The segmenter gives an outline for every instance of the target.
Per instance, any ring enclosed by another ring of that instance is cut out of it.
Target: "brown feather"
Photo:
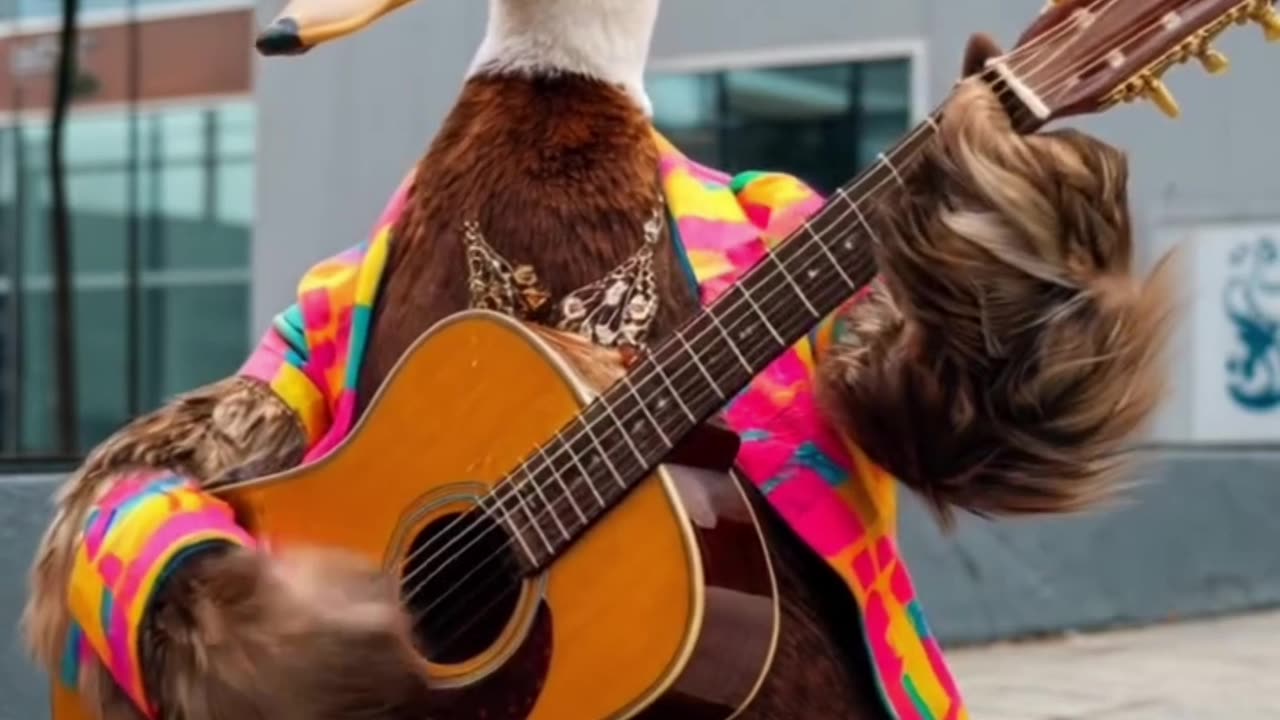
[[[58,492],[55,499],[55,515],[38,549],[31,577],[32,589],[22,622],[30,644],[41,662],[52,664],[57,662],[66,629],[65,596],[77,536],[92,505],[127,472],[140,469],[168,470],[198,479],[214,479],[239,467],[250,466],[266,471],[287,468],[301,459],[306,437],[295,415],[264,385],[242,378],[232,378],[182,396],[165,407],[134,420],[98,446]]]
[[[1119,151],[1072,131],[1022,137],[1012,132],[1007,117],[988,88],[970,80],[943,114],[940,136],[910,179],[910,192],[876,212],[881,241],[876,251],[886,284],[872,301],[852,309],[850,336],[822,366],[822,401],[827,409],[873,459],[921,494],[946,522],[956,507],[986,515],[1069,512],[1092,507],[1118,493],[1130,469],[1121,453],[1153,415],[1167,378],[1162,359],[1170,325],[1172,266],[1163,262],[1146,282],[1134,276],[1125,158]]]
[[[369,354],[361,380],[360,398],[369,399],[407,348],[436,321],[469,306],[462,226],[469,220],[477,221],[489,244],[513,263],[534,265],[555,299],[601,278],[640,247],[644,225],[660,202],[657,148],[648,118],[620,88],[581,76],[560,74],[552,76],[480,76],[471,78],[420,165],[404,219],[397,225],[388,274],[376,312]],[[697,304],[667,240],[656,257],[659,305],[652,338],[667,334]]]
[[[148,689],[166,720],[421,720],[427,690],[398,599],[377,569],[342,554],[313,552],[276,558],[241,550],[219,550],[194,558],[161,587],[143,630],[143,659]],[[192,393],[128,425],[96,449],[58,495],[58,513],[39,549],[24,624],[35,654],[48,668],[57,666],[68,622],[64,598],[76,537],[90,505],[129,469],[166,469],[200,480],[219,481],[280,471],[298,464],[305,447],[305,436],[295,415],[264,385],[245,379],[231,379]],[[138,720],[142,716],[97,662],[91,660],[81,673],[81,695],[106,720]]]

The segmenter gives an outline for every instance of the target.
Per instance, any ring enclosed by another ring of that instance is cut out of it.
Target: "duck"
[[[107,720],[155,713],[200,718],[212,707],[238,708],[240,716],[418,719],[435,692],[423,675],[397,599],[384,597],[376,571],[326,554],[279,558],[265,552],[203,488],[212,480],[258,477],[318,461],[344,439],[412,344],[443,318],[471,309],[490,310],[622,356],[662,341],[766,257],[824,205],[819,193],[786,172],[723,173],[690,160],[656,130],[644,80],[661,0],[489,0],[487,26],[454,104],[387,204],[369,240],[319,264],[299,282],[299,302],[281,314],[237,375],[191,393],[125,427],[96,450],[60,493],[58,511],[38,552],[24,625],[42,662],[75,668]],[[1097,505],[1117,483],[1111,456],[1151,417],[1164,379],[1156,359],[1167,335],[1168,266],[1147,281],[1133,276],[1123,153],[1081,134],[1021,137],[990,87],[974,77],[960,84],[935,125],[937,138],[901,182],[905,189],[867,207],[879,277],[766,368],[719,415],[742,441],[730,481],[749,498],[768,549],[776,585],[778,631],[766,672],[737,716],[749,720],[831,717],[865,720],[969,717],[960,690],[926,617],[896,539],[897,487],[914,490],[945,524],[957,510],[992,516],[1061,513]],[[125,569],[158,584],[137,591],[144,614],[120,620],[142,651],[106,663],[123,694],[101,675],[110,648],[82,644],[59,656],[66,638],[105,638],[96,604],[107,574],[79,561],[84,521],[109,517],[123,538],[143,537],[165,514],[135,511],[154,495],[156,481],[218,527],[197,529],[232,548],[173,553],[175,566]],[[289,0],[254,42],[264,56],[301,56],[361,31],[411,0]]]

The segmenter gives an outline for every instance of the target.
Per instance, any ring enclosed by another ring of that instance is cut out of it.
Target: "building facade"
[[[73,336],[79,445],[86,449],[134,415],[183,390],[221,376],[233,368],[248,348],[249,247],[252,215],[255,114],[251,92],[253,11],[249,4],[159,3],[144,0],[135,4],[90,2],[81,14],[74,97],[65,133],[65,186],[71,216],[74,314]],[[58,48],[58,2],[24,0],[0,21],[0,239],[0,458],[44,457],[57,447],[55,412],[50,234],[49,121]]]

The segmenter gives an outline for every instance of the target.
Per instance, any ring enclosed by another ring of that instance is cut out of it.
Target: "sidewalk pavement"
[[[974,648],[956,648],[947,654],[974,720],[1280,720],[1280,611],[1235,617]]]

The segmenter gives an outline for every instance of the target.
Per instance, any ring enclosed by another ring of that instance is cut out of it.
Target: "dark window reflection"
[[[910,63],[909,59],[807,66],[747,69],[695,74],[656,74],[649,79],[649,88],[655,107],[655,123],[678,147],[698,161],[726,171],[773,170],[792,172],[825,193],[845,183],[910,128]]]
[[[248,292],[253,183],[254,115],[249,100],[221,104],[170,108],[138,113],[137,157],[129,157],[129,121],[126,113],[86,112],[73,115],[66,128],[67,189],[72,218],[78,399],[81,447],[90,447],[129,419],[131,406],[145,412],[178,393],[234,372],[248,350]],[[56,445],[51,276],[49,270],[49,187],[47,165],[48,125],[42,121],[0,129],[0,348],[0,457],[47,455]],[[137,223],[138,269],[131,277],[125,263],[131,216]],[[126,331],[130,296],[136,298],[139,326],[137,345],[131,348]],[[129,203],[129,173],[137,172],[136,202]],[[134,367],[140,381],[131,398],[127,378]]]

